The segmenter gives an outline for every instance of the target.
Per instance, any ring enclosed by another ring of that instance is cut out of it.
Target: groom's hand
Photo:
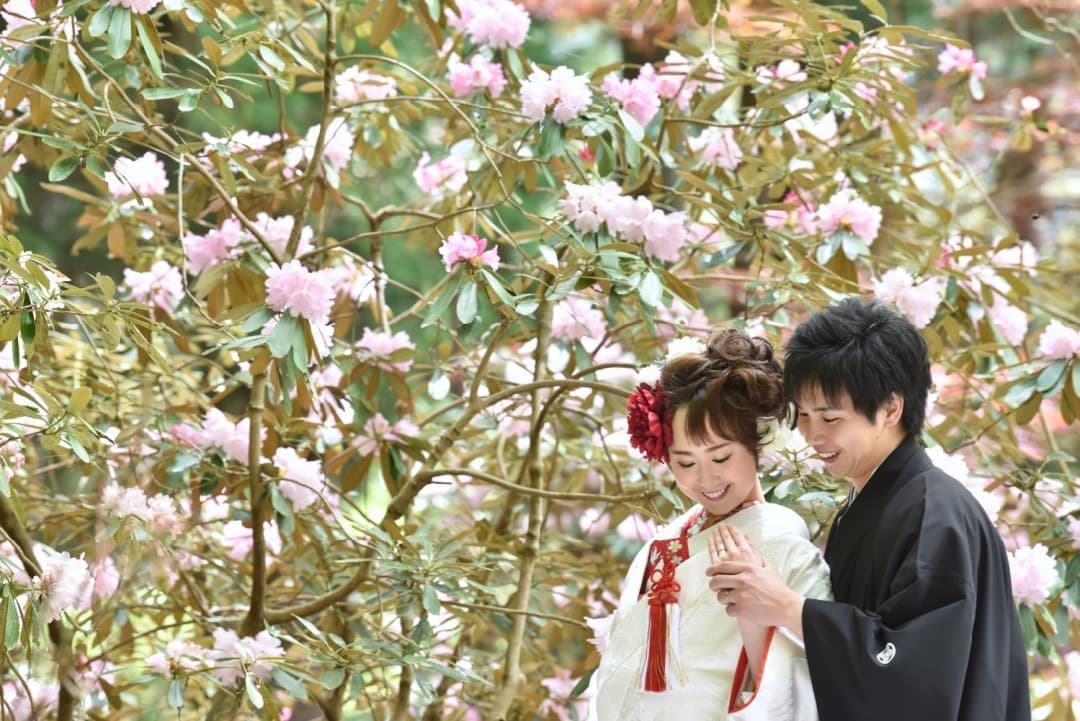
[[[742,620],[766,626],[785,626],[801,637],[802,633],[801,617],[804,598],[788,586],[775,567],[757,552],[741,532],[732,526],[719,525],[710,541],[710,559],[713,563],[706,569],[711,590],[716,593],[718,601],[726,606],[728,614]]]

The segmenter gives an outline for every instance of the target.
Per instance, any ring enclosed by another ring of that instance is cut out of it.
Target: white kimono
[[[676,567],[675,578],[679,585],[677,629],[669,629],[669,644],[678,664],[665,692],[646,692],[641,685],[648,633],[649,599],[640,593],[651,544],[647,544],[637,555],[628,572],[599,667],[591,680],[589,721],[736,721],[817,721],[817,714],[803,644],[785,629],[774,629],[766,643],[765,662],[751,693],[732,691],[738,666],[740,683],[745,670],[745,657],[737,624],[709,588],[705,570],[709,564],[707,541],[713,527],[689,538],[689,557]],[[767,503],[751,506],[724,520],[744,533],[756,550],[773,563],[791,588],[810,598],[830,598],[828,569],[818,549],[810,542],[804,521],[787,507]],[[658,532],[657,538],[677,538],[685,524],[702,509],[697,505]]]

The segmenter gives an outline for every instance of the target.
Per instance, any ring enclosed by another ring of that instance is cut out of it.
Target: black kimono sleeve
[[[866,612],[850,604],[807,599],[803,619],[807,656],[819,711],[822,721],[937,721],[957,718],[964,692],[973,635],[974,593],[962,577],[942,576],[916,566],[911,582],[885,601],[878,614]]]

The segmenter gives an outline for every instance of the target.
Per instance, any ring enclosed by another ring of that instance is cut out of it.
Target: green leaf
[[[163,79],[163,73],[161,61],[150,33],[150,29],[145,25],[148,23],[154,23],[153,19],[146,15],[140,15],[136,20],[136,28],[140,43],[149,63],[154,76],[159,79]]]
[[[623,110],[619,109],[618,113],[619,117],[628,134],[636,143],[641,141],[644,137],[644,129],[639,122]]]
[[[153,87],[151,88],[145,88],[142,92],[143,97],[148,100],[157,100],[177,98],[187,93],[189,89],[185,88],[171,87]]]
[[[1032,396],[1036,390],[1036,379],[1028,377],[1023,379],[1011,387],[1003,400],[1006,405],[1011,408],[1016,408],[1020,406]]]
[[[170,683],[167,695],[167,703],[169,708],[179,709],[184,706],[184,680],[179,678],[174,678]]]
[[[245,675],[245,688],[247,696],[253,707],[260,710],[264,704],[264,700],[258,686],[256,678],[253,674],[249,673]]]
[[[654,308],[660,305],[663,297],[663,286],[659,277],[656,273],[650,271],[644,277],[638,289],[642,302],[648,306]]]
[[[182,95],[177,108],[182,112],[189,112],[197,108],[201,97],[202,91],[195,89],[186,89]]]
[[[108,28],[114,11],[118,6],[106,3],[93,15],[88,25],[88,31],[91,37],[98,37],[104,34]]]
[[[303,330],[298,318],[287,313],[283,313],[279,318],[278,322],[269,336],[268,345],[272,356],[276,358],[283,358],[288,355],[295,343],[303,343]]]
[[[1037,381],[1036,388],[1045,395],[1049,395],[1059,389],[1066,377],[1066,369],[1067,363],[1065,359],[1058,359],[1046,367],[1039,375]]]
[[[884,7],[879,0],[860,0],[862,3],[872,15],[887,23],[887,14]]]
[[[462,285],[465,281],[464,275],[458,270],[458,275],[455,281],[452,282],[450,287],[432,301],[426,313],[423,321],[420,327],[426,327],[436,323],[450,306]]]
[[[294,699],[299,700],[307,700],[308,696],[305,687],[301,684],[299,680],[280,667],[275,666],[271,672],[271,680]]]
[[[695,22],[700,25],[706,25],[710,23],[716,12],[719,0],[690,0],[690,4]]]
[[[270,67],[279,72],[283,71],[286,66],[284,61],[274,50],[267,46],[260,46],[258,50],[259,55]]]
[[[456,307],[456,314],[459,321],[463,324],[469,324],[476,317],[478,310],[478,298],[477,287],[475,283],[469,282],[462,290],[458,297]]]
[[[77,415],[81,413],[87,406],[92,396],[92,392],[90,388],[82,386],[72,391],[69,401],[68,410],[69,414]]]
[[[429,584],[425,584],[422,593],[422,601],[423,607],[428,614],[433,616],[439,613],[441,605],[434,587]]]
[[[108,31],[108,48],[110,56],[117,60],[125,56],[130,46],[131,40],[131,27],[132,21],[130,8],[116,6],[110,20]]]
[[[562,125],[551,120],[545,120],[542,125],[538,148],[539,156],[542,159],[546,159],[563,152],[565,145],[563,137],[564,130]]]
[[[20,336],[23,342],[27,346],[29,356],[29,349],[32,345],[36,337],[36,320],[35,315],[31,312],[25,312],[20,314]],[[30,305],[30,301],[26,298],[23,305]]]
[[[77,155],[66,155],[59,158],[49,169],[48,178],[50,182],[59,182],[64,180],[72,174],[79,165],[81,161],[81,157]]]
[[[270,488],[270,494],[272,506],[278,515],[278,523],[279,529],[282,533],[287,535],[292,533],[295,528],[295,522],[294,511],[291,501],[282,494],[278,485],[272,485]]]
[[[265,306],[261,306],[246,318],[241,327],[244,334],[250,334],[260,330],[273,318],[275,314],[273,310]]]
[[[329,690],[333,690],[339,687],[344,681],[346,673],[345,669],[339,667],[328,670],[321,675],[319,682],[323,687]]]

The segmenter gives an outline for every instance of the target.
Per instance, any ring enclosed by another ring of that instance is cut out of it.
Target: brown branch
[[[248,410],[249,426],[248,475],[251,510],[253,553],[253,567],[251,593],[248,612],[241,625],[241,635],[252,636],[263,630],[265,614],[266,580],[267,573],[264,519],[266,514],[263,483],[261,473],[261,442],[267,372],[264,368],[254,376]]]

